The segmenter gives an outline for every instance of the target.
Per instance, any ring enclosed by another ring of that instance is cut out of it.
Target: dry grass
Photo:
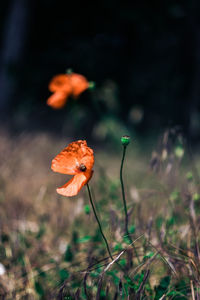
[[[87,269],[92,255],[98,260],[105,257],[106,253],[102,242],[97,233],[93,215],[84,213],[84,206],[89,202],[84,188],[77,197],[71,199],[62,197],[56,194],[56,187],[63,184],[68,179],[64,175],[56,174],[51,171],[50,166],[52,158],[70,142],[45,133],[24,133],[16,137],[12,137],[5,131],[0,132],[0,216],[1,234],[0,261],[6,267],[6,273],[0,277],[0,293],[1,299],[56,299],[57,295],[64,294],[64,289],[76,290],[77,286],[72,284],[77,272],[83,277],[80,269]],[[198,194],[198,187],[193,181],[188,182],[185,175],[191,166],[187,164],[182,170],[180,166],[181,159],[175,159],[171,152],[169,160],[162,160],[162,151],[154,159],[152,167],[158,170],[153,173],[149,166],[150,152],[147,151],[145,161],[132,145],[129,149],[125,166],[125,176],[126,188],[131,225],[135,226],[134,238],[143,235],[135,244],[141,261],[148,259],[146,264],[139,266],[136,258],[131,251],[124,255],[128,263],[135,267],[130,271],[131,276],[141,274],[141,270],[146,271],[144,286],[147,280],[152,290],[149,294],[149,299],[154,299],[153,292],[164,276],[172,276],[173,286],[180,279],[189,276],[191,280],[186,294],[194,298],[199,282],[198,267],[199,263],[198,250],[198,224],[199,220],[195,210],[199,207],[198,198],[194,205],[193,196]],[[119,153],[112,153],[96,149],[95,154],[95,175],[90,182],[95,194],[95,200],[108,240],[112,241],[112,247],[127,248],[127,244],[123,239],[123,212],[119,179],[119,170],[120,164]],[[73,238],[76,234],[80,237],[94,236],[98,239],[84,243],[73,243]],[[93,292],[92,277],[86,278],[90,296],[101,290],[99,284]],[[72,247],[72,255],[75,259],[66,259],[67,244]],[[61,285],[69,275],[63,274],[67,270],[70,274],[70,281],[65,286]],[[143,291],[141,283],[137,288],[140,296]],[[113,294],[115,289],[111,286],[109,293]],[[57,299],[74,299],[65,297]],[[151,273],[146,272],[150,267]],[[112,284],[109,278],[109,287]],[[102,283],[106,285],[107,280]],[[165,299],[174,299],[169,297]]]

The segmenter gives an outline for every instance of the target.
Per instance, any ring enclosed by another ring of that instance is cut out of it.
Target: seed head
[[[121,142],[123,146],[127,146],[130,142],[130,136],[126,135],[125,135],[121,137]]]

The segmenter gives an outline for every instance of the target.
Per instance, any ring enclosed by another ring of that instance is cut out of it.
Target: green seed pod
[[[126,135],[125,135],[121,137],[121,142],[123,146],[127,146],[130,142],[130,136]]]

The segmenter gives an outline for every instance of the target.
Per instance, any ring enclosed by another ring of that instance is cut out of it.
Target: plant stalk
[[[128,225],[128,214],[126,200],[124,187],[123,178],[123,169],[124,161],[126,153],[126,150],[127,146],[125,145],[123,145],[123,153],[121,162],[120,173],[120,178],[122,194],[122,198],[124,207],[125,219],[125,231],[126,235],[128,238],[130,242],[133,246],[135,253],[135,254],[137,258],[139,263],[140,263],[139,257],[138,256],[137,251],[134,244],[129,232]]]
[[[106,238],[103,232],[100,221],[99,221],[95,208],[92,198],[92,197],[89,185],[87,183],[87,186],[89,197],[90,202],[96,219],[97,223],[98,223],[101,234],[106,245],[107,250],[110,257],[112,261],[116,262],[115,263],[121,271],[125,272],[126,276],[130,279],[128,273],[127,275],[127,271],[123,269],[123,267],[118,263],[119,262],[115,260],[117,259],[114,259],[112,255]]]
[[[128,215],[126,202],[124,186],[123,179],[123,168],[124,162],[126,151],[126,146],[123,146],[123,153],[121,162],[120,173],[120,178],[122,194],[122,198],[124,207],[125,217],[125,231],[130,241],[131,243],[132,241],[130,237],[128,229]]]
[[[97,222],[99,226],[100,232],[102,236],[102,238],[103,238],[106,245],[107,250],[111,259],[113,260],[113,257],[110,250],[107,240],[103,232],[100,221],[99,221],[95,208],[92,198],[92,197],[89,185],[87,183],[87,186],[89,197],[90,202],[95,216]]]

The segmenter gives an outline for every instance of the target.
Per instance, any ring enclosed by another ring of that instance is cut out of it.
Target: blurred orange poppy
[[[53,95],[48,98],[47,103],[47,104],[55,109],[59,109],[63,107],[66,103],[69,96],[74,96],[72,97],[76,98],[89,87],[89,83],[86,78],[82,75],[74,73],[69,73],[71,74],[60,74],[54,77],[51,81],[49,85],[49,90],[54,93]]]
[[[56,156],[52,161],[51,169],[55,172],[61,173],[63,174],[74,175],[72,179],[67,182],[66,184],[56,190],[58,193],[64,196],[76,196],[83,186],[88,183],[92,176],[93,172],[94,159],[93,150],[87,146],[87,142],[84,140],[78,140],[78,141],[70,143],[67,147]]]

